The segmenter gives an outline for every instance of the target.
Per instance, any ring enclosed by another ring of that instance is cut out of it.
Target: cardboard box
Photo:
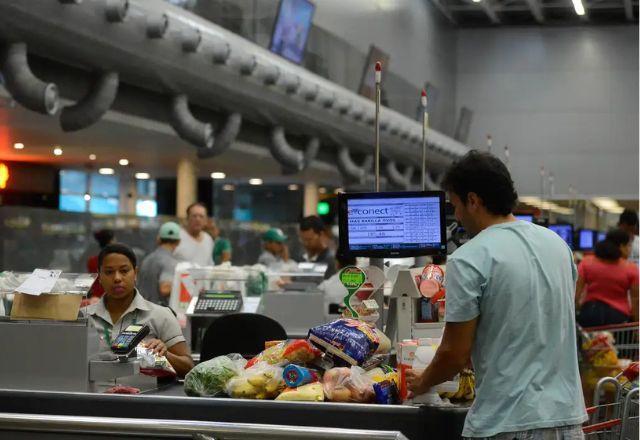
[[[75,321],[78,317],[80,306],[83,296],[78,294],[42,294],[38,296],[20,293],[16,292],[11,310],[11,319],[40,319],[66,321]]]

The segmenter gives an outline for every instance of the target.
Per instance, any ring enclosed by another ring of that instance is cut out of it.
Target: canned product
[[[420,278],[419,290],[422,295],[427,298],[430,298],[441,290],[444,279],[444,272],[439,266],[432,264],[428,264],[424,269]]]

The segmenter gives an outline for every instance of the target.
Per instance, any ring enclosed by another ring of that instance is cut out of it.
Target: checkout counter
[[[266,401],[187,397],[180,381],[162,385],[152,378],[139,374],[139,359],[103,360],[99,357],[98,336],[88,321],[82,317],[69,321],[19,319],[3,316],[0,320],[0,342],[3,347],[3,360],[0,364],[0,437],[7,434],[14,438],[85,438],[88,432],[111,432],[113,438],[127,437],[133,431],[142,438],[158,438],[160,426],[170,438],[208,438],[191,436],[194,432],[216,433],[214,438],[253,438],[247,432],[256,427],[264,425],[261,438],[398,438],[398,432],[410,439],[454,439],[460,437],[467,409],[459,407],[416,406]],[[134,386],[142,390],[141,395],[115,395],[102,393],[106,387],[115,383]],[[285,431],[299,433],[290,437],[272,434]],[[65,437],[46,436],[57,431],[65,431]],[[359,437],[355,430],[362,430],[369,436]],[[229,433],[240,428],[245,435]],[[193,422],[187,433],[184,425]],[[274,295],[288,295],[283,291]],[[308,436],[315,432],[319,437]],[[42,429],[39,435],[33,431]]]

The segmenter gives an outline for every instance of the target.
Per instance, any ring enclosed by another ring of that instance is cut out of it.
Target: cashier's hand
[[[407,389],[412,392],[414,396],[417,396],[425,393],[430,389],[424,386],[423,378],[422,377],[422,373],[419,373],[413,370],[407,370],[405,373],[407,385]]]
[[[151,350],[152,350],[157,354],[160,356],[165,356],[167,352],[167,348],[163,341],[162,341],[158,339],[151,339],[146,343],[146,347]]]

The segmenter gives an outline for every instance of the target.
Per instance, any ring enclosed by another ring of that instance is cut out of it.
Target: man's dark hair
[[[356,257],[337,254],[335,258],[336,258],[336,260],[342,269],[343,268],[349,266],[355,266],[357,262]]]
[[[627,245],[631,239],[630,235],[626,232],[620,229],[613,229],[607,233],[605,240],[598,242],[595,247],[595,254],[598,258],[609,261],[616,261],[622,257],[620,246]]]
[[[114,243],[106,246],[102,249],[98,257],[98,267],[101,268],[104,260],[108,255],[113,254],[119,254],[123,255],[128,258],[132,265],[134,269],[137,267],[137,258],[135,254],[132,249],[128,246],[124,244],[118,243]]]
[[[181,240],[179,239],[171,239],[161,238],[160,240],[160,244],[172,244],[177,243]]]
[[[95,239],[98,243],[101,249],[108,245],[109,243],[113,241],[114,237],[114,231],[109,229],[102,229],[97,231],[93,234]]]
[[[197,206],[199,206],[203,208],[208,212],[207,206],[202,202],[196,202],[191,204],[187,207],[186,212],[187,216],[189,216],[190,212],[191,209]]]
[[[319,216],[309,216],[303,218],[300,222],[299,226],[301,231],[313,230],[315,232],[319,234],[325,231],[325,224]]]
[[[637,227],[639,221],[637,212],[633,210],[629,209],[625,209],[620,215],[618,225],[627,225]]]
[[[518,196],[509,172],[503,162],[491,154],[472,150],[449,168],[443,180],[443,186],[446,190],[454,193],[466,204],[468,194],[472,192],[478,195],[489,212],[495,215],[507,215],[511,214],[517,202]]]

